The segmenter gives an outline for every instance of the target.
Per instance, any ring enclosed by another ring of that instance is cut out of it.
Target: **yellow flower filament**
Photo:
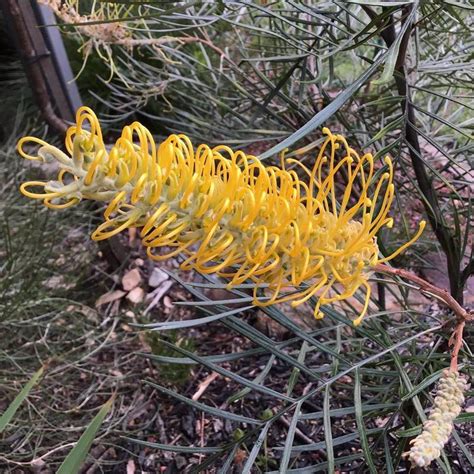
[[[104,214],[105,221],[92,234],[93,240],[104,240],[130,227],[142,228],[140,235],[150,258],[158,261],[183,253],[182,269],[216,274],[228,280],[229,289],[248,280],[254,283],[254,303],[261,306],[289,301],[296,306],[315,296],[317,300],[314,315],[322,318],[320,306],[351,297],[362,285],[366,291],[365,304],[354,324],[359,324],[368,308],[370,296],[369,276],[371,267],[394,257],[418,239],[425,225],[422,221],[416,235],[391,255],[380,260],[375,236],[381,227],[394,225],[388,214],[394,197],[393,168],[390,158],[385,159],[386,172],[376,179],[373,156],[367,153],[361,157],[348,145],[344,137],[323,129],[327,137],[311,170],[296,160],[282,160],[282,167],[265,166],[255,157],[222,145],[212,148],[202,144],[195,149],[186,135],[172,135],[157,147],[150,132],[138,122],[124,128],[121,136],[109,152],[105,147],[99,123],[94,113],[85,106],[77,111],[76,125],[69,128],[66,137],[66,149],[70,156],[36,138],[24,137],[18,142],[18,151],[24,158],[32,160],[56,160],[61,168],[57,180],[48,182],[33,181],[22,184],[20,190],[28,197],[42,200],[49,207],[58,209],[71,206],[83,199],[109,202]],[[285,168],[292,163],[300,167],[307,176],[308,185],[294,171]],[[26,143],[40,145],[37,156],[28,155],[23,148]],[[169,248],[166,254],[155,253],[160,246]],[[337,151],[344,156],[336,160]]]

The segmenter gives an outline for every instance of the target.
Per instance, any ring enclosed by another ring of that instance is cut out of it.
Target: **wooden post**
[[[63,136],[68,128],[68,124],[74,122],[75,112],[82,104],[78,89],[69,62],[59,28],[55,26],[56,20],[53,12],[48,6],[38,4],[36,0],[0,0],[0,5],[6,20],[7,29],[18,51],[39,109],[45,120],[55,132]],[[110,267],[114,269],[121,265],[127,258],[128,253],[116,236],[105,242],[101,242],[99,246]]]
[[[58,27],[54,26],[55,18],[50,8],[44,5],[40,5],[34,0],[1,0],[0,5],[6,20],[6,24],[21,58],[35,98],[46,122],[57,132],[63,134],[67,128],[67,123],[74,120],[75,111],[82,103],[77,86],[73,79],[72,72]]]

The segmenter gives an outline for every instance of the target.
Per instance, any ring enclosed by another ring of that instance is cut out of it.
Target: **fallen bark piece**
[[[142,279],[140,273],[138,269],[132,269],[125,274],[122,279],[122,285],[124,290],[126,291],[130,291],[137,287],[140,283]]]

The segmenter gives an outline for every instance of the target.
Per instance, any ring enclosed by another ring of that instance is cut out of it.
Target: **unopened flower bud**
[[[461,411],[461,406],[464,401],[464,392],[467,386],[466,380],[456,372],[446,369],[443,373],[438,386],[438,391],[435,397],[433,408],[429,416],[428,420],[424,422],[422,433],[411,442],[412,446],[410,450],[406,455],[411,462],[413,466],[424,467],[428,466],[432,461],[440,456],[441,450],[447,442],[452,431],[454,420]]]

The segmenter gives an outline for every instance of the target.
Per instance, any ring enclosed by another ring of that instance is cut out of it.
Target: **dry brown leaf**
[[[132,269],[125,274],[122,279],[122,285],[125,291],[130,291],[137,287],[140,283],[142,279],[140,273],[138,269]]]
[[[375,419],[375,423],[377,427],[382,428],[390,421],[390,417],[376,417]]]
[[[171,298],[169,296],[165,296],[163,299],[163,303],[165,307],[169,309],[173,309],[174,308],[174,304],[172,302]]]
[[[126,474],[135,474],[136,468],[134,461],[131,458],[127,463]]]
[[[131,303],[136,304],[143,302],[143,301],[145,297],[145,293],[143,289],[139,287],[134,288],[131,292],[129,292],[126,297]]]
[[[134,332],[134,328],[133,330],[129,325],[125,324],[122,324],[121,327],[125,332],[130,332],[128,333]]]
[[[115,290],[106,293],[100,296],[97,300],[95,304],[96,307],[113,302],[123,297],[126,293],[125,291],[119,290]]]

